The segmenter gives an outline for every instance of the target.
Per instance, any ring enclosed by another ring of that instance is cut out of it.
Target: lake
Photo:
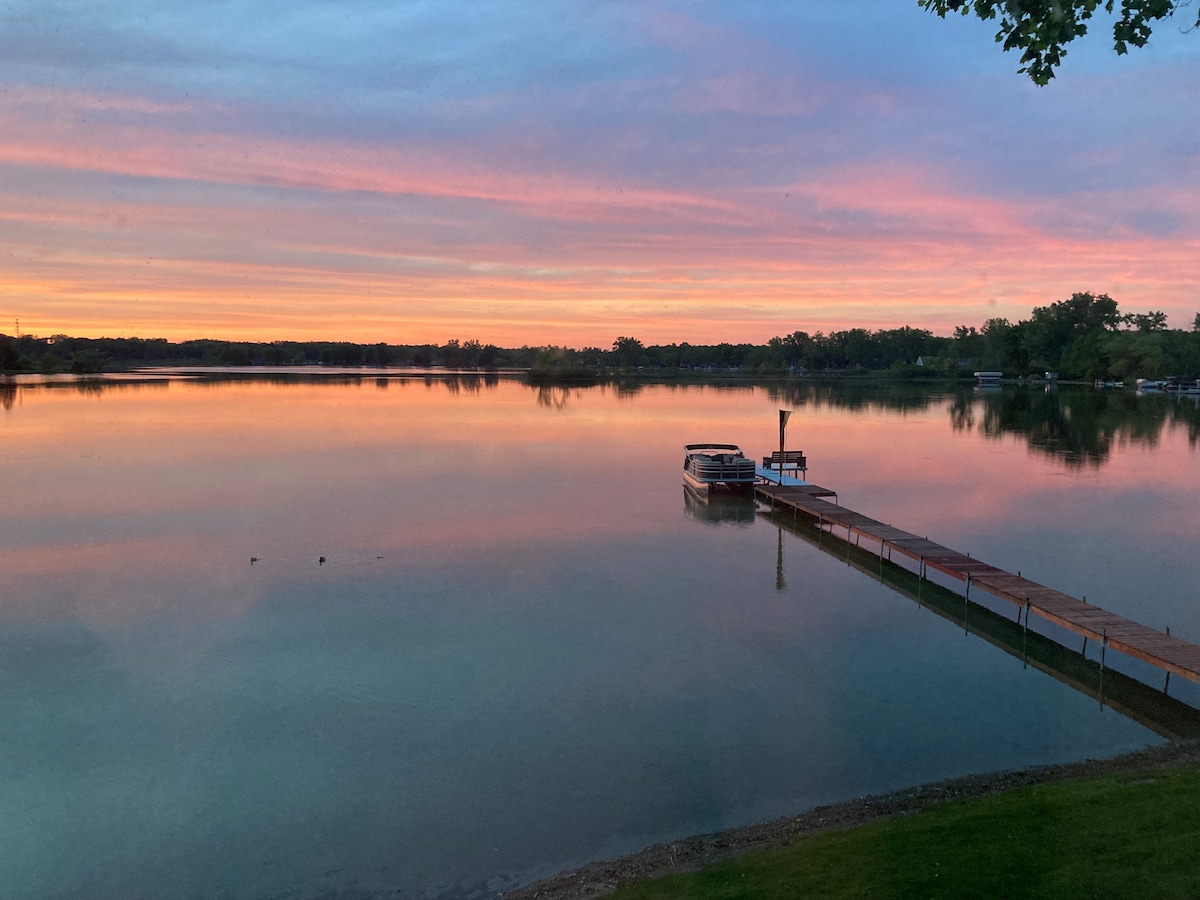
[[[1190,398],[1013,387],[991,393],[885,384],[661,385],[537,389],[505,377],[349,373],[311,377],[113,379],[0,385],[3,595],[0,601],[0,868],[10,896],[120,898],[484,897],[577,864],[685,835],[777,817],[808,807],[954,775],[1113,754],[1162,742],[1155,730],[932,612],[820,545],[742,504],[698,504],[681,487],[682,444],[707,440],[739,443],[753,456],[777,447],[777,409],[793,409],[787,446],[807,452],[810,480],[839,491],[841,503],[1142,622],[1200,642],[1195,536],[1200,533],[1199,412]],[[1108,663],[1161,688],[1162,676],[1109,654]],[[1200,705],[1194,685],[1171,682],[1171,693]]]

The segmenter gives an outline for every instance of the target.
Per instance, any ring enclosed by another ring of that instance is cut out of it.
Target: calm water
[[[680,477],[681,444],[702,440],[736,441],[758,456],[774,444],[777,408],[795,408],[788,445],[808,452],[811,479],[839,490],[842,503],[1147,623],[1200,641],[1195,535],[1200,533],[1196,406],[1163,397],[1077,393],[932,394],[916,389],[650,387],[539,391],[508,380],[363,379],[28,385],[0,389],[3,594],[0,598],[0,862],[6,896],[99,898],[224,898],[485,895],[598,856],[950,775],[1115,753],[1159,742],[1157,734],[970,635],[760,516],[687,504]]]

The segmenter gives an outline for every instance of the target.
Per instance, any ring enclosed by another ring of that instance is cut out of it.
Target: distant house
[[[915,365],[923,367],[925,364],[923,358],[923,356],[919,356],[915,361]]]

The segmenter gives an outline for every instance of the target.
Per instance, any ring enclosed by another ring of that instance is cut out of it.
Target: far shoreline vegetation
[[[527,369],[531,381],[546,383],[588,383],[616,376],[679,377],[735,374],[761,376],[874,373],[899,378],[965,378],[977,371],[995,371],[1012,380],[1052,372],[1066,380],[1124,380],[1200,376],[1200,312],[1191,330],[1169,329],[1163,312],[1121,314],[1116,302],[1105,294],[1075,293],[1070,299],[1035,308],[1029,318],[1011,324],[1006,318],[990,318],[980,326],[959,326],[948,338],[909,326],[871,331],[861,328],[811,334],[798,330],[760,345],[744,343],[645,345],[635,337],[619,336],[610,349],[531,346],[508,349],[474,340],[415,345],[321,341],[232,341],[201,339],[173,342],[160,338],[89,338],[0,334],[0,373],[91,374],[150,366],[292,366],[403,367],[488,370]]]

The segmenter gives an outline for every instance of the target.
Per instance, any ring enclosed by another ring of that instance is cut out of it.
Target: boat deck
[[[1170,673],[1200,684],[1200,646],[1133,621],[994,566],[920,536],[892,526],[822,499],[837,493],[796,479],[778,484],[778,473],[770,472],[770,483],[759,483],[755,493],[761,500],[815,517],[819,526],[841,527],[861,547],[863,538],[879,544],[879,555],[890,560],[894,551],[918,563],[918,574],[925,577],[929,567],[965,583],[968,598],[973,587],[1018,607],[1018,619],[1024,611],[1026,626],[1031,613],[1079,635]]]

